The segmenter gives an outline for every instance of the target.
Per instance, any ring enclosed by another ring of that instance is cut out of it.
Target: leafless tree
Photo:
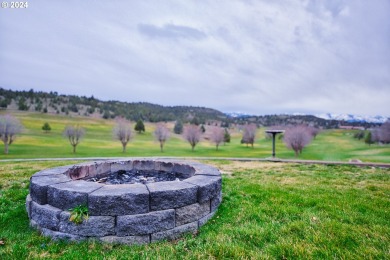
[[[156,140],[158,140],[160,144],[160,149],[162,153],[163,151],[163,147],[165,143],[169,138],[169,130],[166,126],[166,125],[162,123],[158,123],[154,132],[154,133]]]
[[[122,151],[123,153],[126,152],[126,147],[129,141],[131,140],[132,136],[132,129],[130,123],[131,122],[129,122],[123,118],[119,118],[118,120],[117,118],[116,124],[113,130],[113,134],[114,138],[120,141],[122,145]]]
[[[195,125],[188,125],[186,126],[185,126],[183,134],[184,138],[189,142],[192,148],[192,151],[194,151],[194,149],[197,143],[200,141],[201,137],[201,131],[199,127]]]
[[[317,128],[313,126],[308,126],[308,130],[311,132],[309,133],[313,136],[314,140],[319,133],[320,133],[320,129]]]
[[[309,128],[309,127],[301,125],[297,125],[299,126],[294,126],[286,129],[285,133],[284,134],[284,141],[286,145],[289,149],[293,149],[295,153],[295,157],[302,153],[303,148],[308,145],[311,141],[313,137]]]
[[[66,126],[65,130],[64,130],[63,134],[69,141],[73,148],[73,153],[76,153],[76,148],[79,143],[84,135],[85,134],[85,130],[81,127],[78,125],[74,126]]]
[[[250,144],[251,144],[252,147],[252,149],[255,141],[257,128],[258,127],[254,124],[247,124],[249,125],[245,125],[243,131],[244,129],[242,138],[241,143]]]
[[[4,153],[8,155],[9,149],[9,145],[10,145],[14,142],[16,135],[20,133],[22,129],[22,126],[18,119],[10,115],[6,115],[2,116],[0,114],[0,139],[3,141],[4,145]]]
[[[373,128],[370,132],[371,132],[371,139],[372,143],[379,143],[381,138],[380,137],[380,128],[378,127]]]
[[[386,144],[390,143],[390,121],[388,121],[384,123],[379,127],[379,141]]]
[[[224,143],[225,131],[223,128],[216,126],[215,126],[211,128],[210,140],[214,143],[216,144],[216,149],[217,151],[219,146],[223,141]]]

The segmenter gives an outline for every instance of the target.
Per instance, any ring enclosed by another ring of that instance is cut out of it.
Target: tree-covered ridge
[[[184,122],[188,122],[196,118],[199,122],[204,123],[208,120],[226,120],[226,115],[221,112],[214,109],[202,107],[182,106],[164,106],[143,102],[132,103],[116,101],[102,101],[93,97],[69,95],[61,95],[56,92],[37,92],[32,89],[28,91],[16,91],[0,88],[0,107],[3,109],[14,109],[39,112],[63,114],[73,114],[87,116],[93,116],[107,118],[114,118],[119,116],[134,121],[142,120],[151,122],[172,121],[180,119]]]
[[[31,89],[28,91],[21,91],[7,90],[0,87],[0,109],[17,110],[21,110],[55,114],[88,116],[104,118],[106,119],[120,117],[133,121],[141,120],[151,122],[181,121],[183,123],[220,125],[226,127],[232,124],[242,125],[252,123],[258,126],[297,125],[303,124],[325,129],[338,128],[341,126],[355,126],[368,128],[379,125],[374,123],[354,122],[349,122],[337,120],[327,120],[310,115],[269,115],[257,116],[231,117],[215,109],[203,107],[183,106],[165,106],[143,102],[102,101],[92,96],[88,97],[84,96],[66,95],[59,94],[53,91],[49,92],[35,91]]]

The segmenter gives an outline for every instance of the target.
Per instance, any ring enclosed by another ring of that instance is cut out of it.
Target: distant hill
[[[164,106],[143,102],[132,103],[116,101],[102,101],[97,99],[92,96],[90,97],[70,95],[62,95],[55,92],[36,92],[32,89],[28,91],[16,91],[0,88],[0,108],[10,110],[21,110],[56,114],[89,116],[106,118],[106,119],[121,116],[134,121],[141,119],[145,121],[155,122],[180,120],[187,122],[195,120],[199,123],[204,123],[208,120],[216,120],[223,121],[227,120],[227,116],[223,113],[217,110],[203,107],[181,106]]]
[[[256,116],[252,115],[252,116],[247,115],[245,116],[234,117],[233,120],[236,123],[240,124],[248,122],[253,123],[264,126],[272,126],[277,125],[281,126],[290,125],[296,125],[303,124],[325,129],[335,128],[339,128],[340,125],[348,124],[347,122],[343,122],[336,120],[327,120],[310,115],[268,115]]]
[[[143,102],[134,103],[115,101],[102,101],[93,97],[69,95],[63,95],[56,92],[49,92],[35,91],[32,89],[28,91],[16,91],[0,88],[0,109],[7,110],[17,110],[46,113],[79,116],[88,116],[108,119],[120,116],[135,121],[140,119],[151,122],[170,121],[180,120],[184,122],[195,122],[201,124],[206,124],[218,123],[222,125],[254,123],[260,126],[306,124],[321,128],[337,128],[341,125],[361,126],[368,128],[379,124],[360,121],[351,121],[331,119],[325,119],[310,115],[265,115],[261,116],[247,115],[240,113],[234,113],[226,114],[211,108],[187,106],[164,106]]]

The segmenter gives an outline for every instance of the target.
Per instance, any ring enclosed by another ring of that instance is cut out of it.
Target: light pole
[[[272,134],[272,139],[273,143],[272,148],[272,158],[275,158],[276,153],[275,152],[275,139],[276,135],[280,133],[284,133],[284,130],[266,130],[265,132],[269,134]]]

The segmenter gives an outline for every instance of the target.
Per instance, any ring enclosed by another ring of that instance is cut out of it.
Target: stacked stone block
[[[118,160],[83,163],[71,166],[59,167],[41,171],[33,175],[30,180],[30,192],[26,200],[26,207],[31,225],[41,231],[43,235],[58,239],[80,240],[87,239],[96,239],[104,242],[134,244],[143,244],[165,239],[170,240],[180,237],[183,233],[194,232],[214,215],[222,199],[220,173],[216,168],[202,164],[182,161],[166,160],[132,159],[134,160]],[[100,178],[119,170],[151,170],[173,172],[183,181],[158,182],[145,184],[121,184],[113,185],[87,181],[87,179],[96,177]],[[69,221],[70,209],[80,205],[88,205],[89,219],[78,224]]]

